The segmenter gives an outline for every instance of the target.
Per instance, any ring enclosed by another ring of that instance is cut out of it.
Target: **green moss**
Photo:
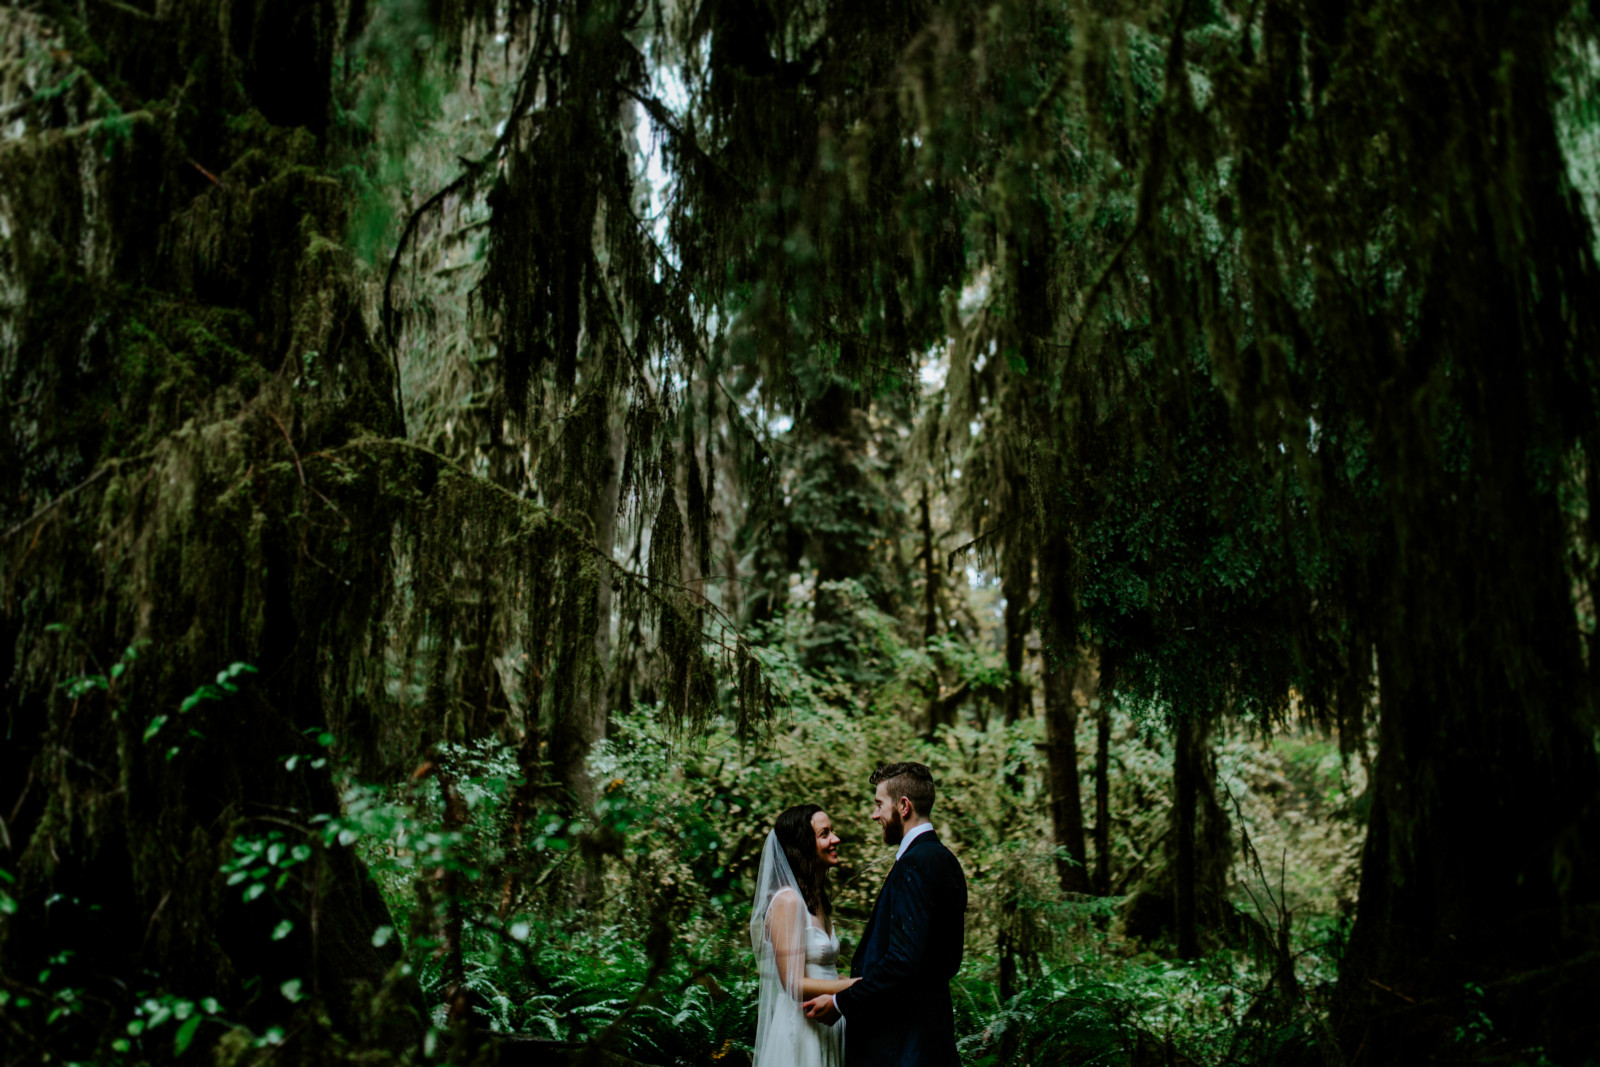
[[[260,361],[244,349],[258,333],[251,316],[237,309],[214,308],[176,302],[160,294],[144,291],[127,297],[128,313],[116,335],[116,373],[103,398],[108,431],[101,445],[101,461],[145,451],[160,437],[203,413],[221,389],[229,389],[240,399],[254,396],[268,376]]]

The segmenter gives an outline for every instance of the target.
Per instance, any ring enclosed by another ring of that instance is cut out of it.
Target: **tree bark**
[[[554,694],[557,701],[550,733],[552,765],[557,777],[572,798],[578,815],[591,813],[597,798],[587,761],[594,744],[606,736],[610,705],[606,681],[612,650],[613,579],[610,569],[585,558],[576,562],[580,577],[574,579],[593,583],[593,613],[590,627],[592,650],[578,652],[578,662],[585,666],[570,676],[571,692]],[[625,444],[620,414],[614,411],[608,415],[609,454],[602,463],[601,482],[589,499],[586,518],[593,532],[596,555],[610,560],[615,546],[622,453]],[[586,566],[596,567],[591,577],[582,573]]]
[[[1025,715],[1032,715],[1031,688],[1023,677],[1027,636],[1032,626],[1031,603],[1033,556],[1031,549],[1019,541],[1012,546],[1002,583],[1002,594],[1005,599],[1004,618],[1006,659],[1009,681],[1005,696],[1004,721],[1009,727]]]
[[[1196,736],[1199,731],[1192,715],[1181,715],[1176,724],[1174,779],[1174,851],[1175,861],[1173,889],[1175,929],[1179,958],[1196,959],[1200,953],[1196,916],[1196,806],[1200,758]]]
[[[925,642],[938,634],[938,602],[941,580],[940,562],[937,557],[931,518],[929,487],[925,479],[921,484],[919,498],[919,531],[922,545],[921,554],[924,572],[923,613],[923,636]]]
[[[1093,832],[1095,859],[1093,882],[1094,891],[1100,895],[1109,895],[1111,887],[1110,827],[1110,758],[1111,726],[1110,707],[1104,700],[1099,700],[1096,718],[1096,749],[1094,779],[1095,797],[1095,822]]]
[[[921,554],[924,572],[923,609],[923,631],[924,647],[933,661],[934,655],[928,645],[938,632],[938,597],[941,579],[940,563],[937,558],[931,518],[930,489],[926,480],[921,483],[919,497],[919,532],[921,539]],[[941,692],[943,685],[939,663],[935,660],[930,668],[927,681],[928,695],[925,710],[924,737],[930,741],[934,739],[940,726],[945,725],[945,704]]]
[[[459,858],[447,856],[445,862],[433,874],[439,884],[443,910],[437,954],[441,959],[441,983],[449,1021],[453,1024],[468,1024],[472,1017],[471,1003],[466,994],[463,952],[464,912],[463,891]],[[467,805],[456,783],[454,774],[441,753],[435,756],[436,775],[443,800],[443,831],[447,836],[461,832],[467,823]]]
[[[1055,845],[1066,852],[1068,857],[1056,860],[1058,879],[1063,890],[1072,893],[1087,893],[1091,891],[1085,838],[1078,763],[1077,726],[1080,710],[1073,691],[1068,665],[1045,663],[1043,667],[1047,749],[1049,764],[1050,806]],[[1082,679],[1088,672],[1074,662],[1075,672]],[[1080,651],[1079,660],[1086,658]]]
[[[1359,905],[1334,1004],[1343,1045],[1363,1063],[1419,1061],[1439,1043],[1431,1018],[1439,1014],[1458,1019],[1480,1009],[1503,1031],[1543,1046],[1556,1063],[1588,1053],[1600,1038],[1589,1002],[1600,981],[1593,929],[1578,919],[1600,898],[1595,855],[1600,788],[1592,740],[1573,714],[1584,698],[1561,681],[1580,676],[1565,579],[1553,562],[1544,589],[1532,589],[1509,561],[1532,551],[1503,541],[1489,551],[1465,551],[1459,532],[1474,525],[1464,514],[1457,530],[1413,523],[1410,534],[1429,539],[1411,550],[1437,562],[1397,577],[1397,618],[1437,619],[1431,627],[1389,632],[1378,642],[1380,716],[1371,809],[1362,860]],[[1528,540],[1545,540],[1546,559],[1558,560],[1559,521],[1553,509],[1525,499],[1513,506]],[[1488,598],[1530,603],[1525,614],[1489,625],[1446,623],[1475,617],[1467,604]],[[1504,641],[1539,650],[1542,672],[1515,678],[1505,669]],[[1467,982],[1487,991],[1475,1009],[1462,998]],[[1462,605],[1454,612],[1439,612],[1440,599]]]
[[[1232,858],[1230,820],[1216,798],[1216,764],[1210,745],[1209,715],[1191,710],[1176,717],[1173,730],[1174,746],[1173,803],[1169,818],[1161,864],[1145,872],[1123,906],[1124,928],[1130,935],[1149,940],[1170,936],[1181,959],[1195,959],[1233,929],[1232,907],[1226,896],[1227,877]]]

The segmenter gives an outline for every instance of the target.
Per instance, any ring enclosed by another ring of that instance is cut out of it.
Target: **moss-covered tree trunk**
[[[1027,638],[1032,622],[1032,606],[1031,602],[1033,555],[1030,546],[1024,543],[1016,546],[1011,550],[1002,584],[1002,595],[1005,600],[1003,620],[1004,630],[1004,648],[1008,679],[1004,697],[1004,721],[1009,725],[1032,715],[1032,690],[1023,671],[1027,647]]]
[[[853,389],[836,382],[826,385],[808,405],[806,430],[812,443],[794,492],[790,523],[801,531],[816,587],[806,661],[813,669],[838,671],[842,677],[851,677],[860,655],[847,592],[829,584],[855,580],[879,607],[890,606],[889,562],[886,553],[890,501],[876,472],[868,437],[868,412],[859,406]]]
[[[1211,746],[1209,716],[1193,713],[1176,717],[1173,726],[1174,749],[1173,802],[1163,843],[1162,862],[1146,873],[1123,905],[1124,927],[1130,935],[1150,940],[1170,936],[1181,958],[1195,959],[1207,948],[1218,945],[1232,926],[1232,906],[1225,895],[1231,859],[1230,821],[1217,796],[1216,758]]]
[[[1478,1011],[1523,1043],[1543,1045],[1558,1062],[1600,1041],[1587,1001],[1600,983],[1600,963],[1591,951],[1597,883],[1595,834],[1600,795],[1592,736],[1575,713],[1587,699],[1570,681],[1579,675],[1567,580],[1558,564],[1563,527],[1552,500],[1538,496],[1513,461],[1506,460],[1476,498],[1431,507],[1410,515],[1408,563],[1390,556],[1394,618],[1413,622],[1378,642],[1380,722],[1357,919],[1342,971],[1338,1017],[1348,1052],[1367,1049],[1372,1062],[1397,1062],[1436,1049],[1440,1017],[1462,1026]],[[1474,536],[1486,504],[1518,517],[1491,543]],[[1509,644],[1536,651],[1537,670],[1512,673],[1502,650]],[[1543,557],[1550,564],[1541,577],[1512,562]],[[1480,604],[1517,605],[1511,612],[1483,616]]]
[[[367,708],[353,685],[337,708],[327,699],[355,674],[386,564],[346,538],[363,458],[342,450],[360,437],[399,431],[393,362],[366,332],[344,238],[348,195],[326,172],[330,61],[348,26],[335,4],[232,5],[232,26],[217,3],[166,4],[156,16],[126,4],[0,12],[0,29],[38,44],[39,64],[8,84],[23,133],[4,147],[5,293],[0,361],[3,564],[0,605],[6,728],[0,797],[7,819],[0,865],[16,873],[19,910],[0,934],[0,964],[8,974],[36,974],[63,952],[73,961],[51,977],[82,990],[89,1026],[48,1026],[49,996],[6,1014],[21,1054],[92,1058],[136,990],[216,997],[245,1024],[275,1014],[282,983],[316,994],[350,1032],[379,1032],[398,1023],[393,1004],[374,1001],[397,951],[371,941],[388,914],[352,849],[321,843],[310,817],[338,813],[340,796],[312,738],[331,729],[340,753],[370,768],[380,762],[378,733],[358,727]],[[227,885],[220,869],[254,841],[273,866],[295,862],[282,881]],[[238,660],[255,666],[199,700],[185,700]],[[361,520],[387,532],[395,510],[379,500]]]
[[[1092,671],[1080,662],[1044,665],[1044,695],[1051,816],[1055,845],[1067,854],[1056,859],[1057,877],[1064,892],[1087,893],[1091,890],[1085,837],[1078,757],[1077,729],[1081,711],[1074,695],[1074,682],[1092,677]]]
[[[1111,893],[1110,765],[1111,725],[1109,701],[1101,700],[1096,715],[1096,739],[1094,773],[1095,817],[1093,828],[1094,861],[1093,886],[1094,892],[1103,896]]]
[[[1594,745],[1594,665],[1581,657],[1578,589],[1593,580],[1593,547],[1577,517],[1597,502],[1571,503],[1581,483],[1573,472],[1596,462],[1580,450],[1596,420],[1593,361],[1600,330],[1593,226],[1571,186],[1552,111],[1565,8],[1535,4],[1498,7],[1464,20],[1439,57],[1399,67],[1391,138],[1407,147],[1394,196],[1413,237],[1419,288],[1405,310],[1406,345],[1373,344],[1370,385],[1351,398],[1371,436],[1343,436],[1331,463],[1365,452],[1374,478],[1350,489],[1355,499],[1375,485],[1384,504],[1369,530],[1364,611],[1377,656],[1379,735],[1359,904],[1333,1015],[1347,1051],[1367,1062],[1417,1061],[1450,1045],[1449,1033],[1482,1012],[1517,1048],[1542,1047],[1556,1063],[1591,1055],[1600,1033],[1582,1001],[1600,984],[1600,770]]]
[[[593,676],[577,678],[567,693],[555,693],[550,734],[552,763],[561,783],[566,787],[580,813],[592,812],[596,794],[587,761],[594,744],[605,737],[611,706],[608,673],[612,657],[612,639],[614,583],[610,569],[599,566],[599,560],[611,558],[615,546],[623,440],[619,415],[608,418],[608,446],[598,462],[598,482],[589,489],[583,521],[592,532],[595,560],[586,562],[582,579],[586,597],[592,597],[592,608],[570,639],[593,644]]]

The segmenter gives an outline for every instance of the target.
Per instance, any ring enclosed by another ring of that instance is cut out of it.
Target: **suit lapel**
[[[883,905],[884,898],[888,888],[889,877],[892,875],[893,863],[889,871],[886,875],[876,899],[873,910],[858,942],[860,949],[864,950],[871,941],[871,937]],[[858,957],[852,959],[852,973],[858,976],[864,960]]]
[[[870,942],[873,932],[882,909],[895,864],[892,863],[881,887],[868,922],[863,931],[859,944],[863,950]],[[914,838],[906,849],[908,854],[919,847],[927,839],[937,840],[936,832],[930,830]],[[852,974],[859,974],[860,961],[852,959]]]

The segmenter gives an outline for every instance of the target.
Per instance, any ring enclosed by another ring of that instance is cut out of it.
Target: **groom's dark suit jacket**
[[[845,1046],[847,1067],[959,1067],[949,983],[961,965],[967,892],[964,873],[953,855],[930,830],[916,837],[890,871],[852,961],[852,975],[862,979],[834,998],[847,1023]]]

